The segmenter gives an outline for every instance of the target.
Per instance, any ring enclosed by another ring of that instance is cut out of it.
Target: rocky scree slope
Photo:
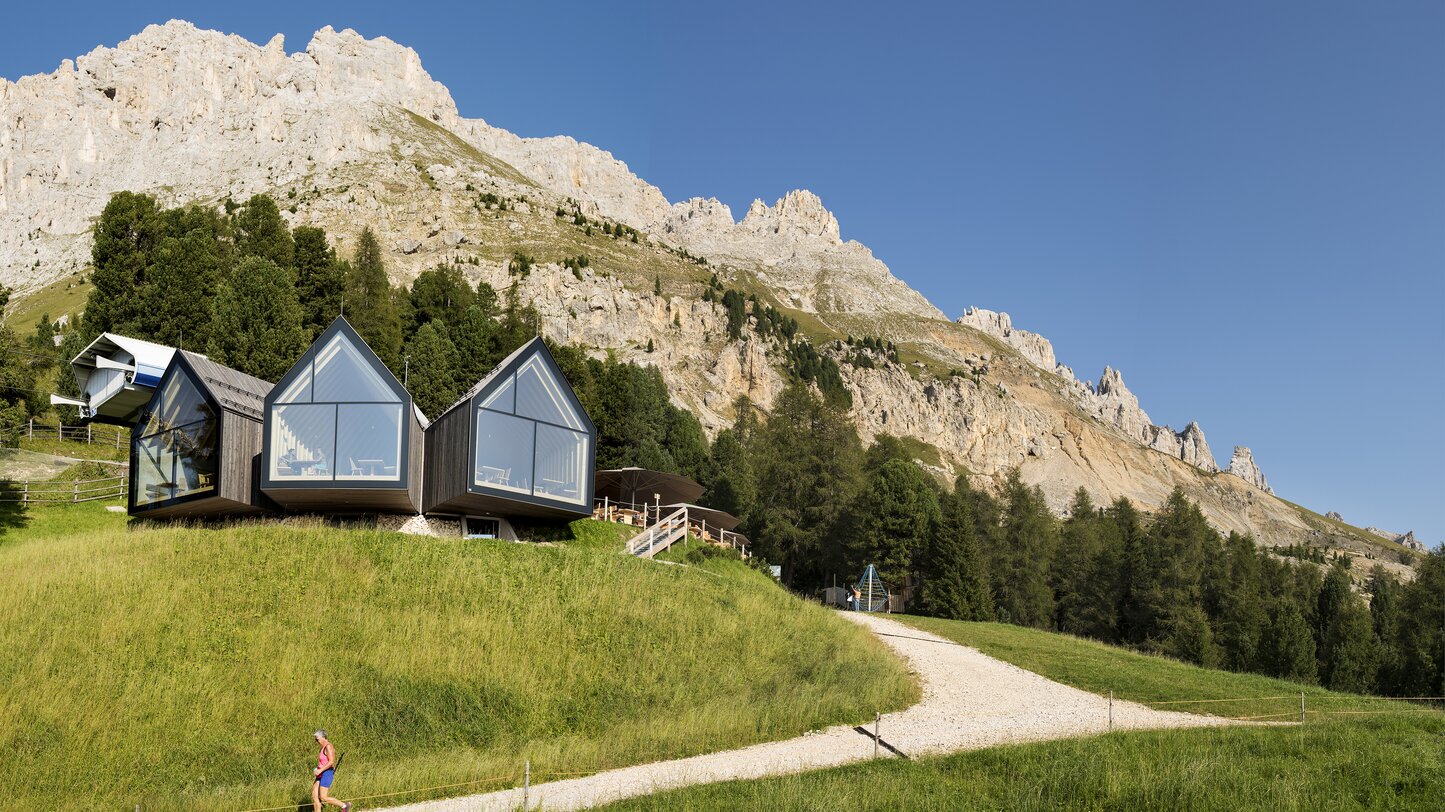
[[[440,262],[455,262],[500,289],[512,284],[541,312],[549,336],[661,368],[677,398],[713,432],[732,420],[732,402],[744,393],[765,409],[786,382],[778,341],[749,331],[730,341],[722,308],[700,298],[710,273],[795,317],[816,346],[842,360],[847,352],[832,342],[849,335],[874,335],[898,343],[905,362],[840,367],[853,398],[852,416],[866,439],[881,433],[916,437],[939,451],[929,464],[941,478],[966,470],[988,481],[1017,465],[1060,511],[1081,485],[1102,502],[1124,495],[1149,510],[1180,485],[1220,529],[1253,532],[1267,544],[1313,543],[1374,555],[1381,541],[1274,499],[1246,451],[1221,475],[1197,423],[1179,431],[1153,424],[1117,370],[1106,368],[1097,382],[1080,382],[1043,337],[1013,327],[1009,315],[973,308],[952,322],[856,241],[843,241],[837,219],[808,191],[791,192],[771,206],[756,200],[740,221],[718,200],[693,199],[674,204],[605,151],[566,137],[525,138],[460,115],[447,89],[429,77],[415,52],[388,40],[322,28],[302,52],[287,55],[279,35],[263,46],[174,20],[62,64],[54,73],[0,82],[0,281],[25,291],[84,269],[90,248],[88,229],[113,191],[128,189],[153,193],[166,205],[217,203],[265,191],[275,196],[292,224],[322,224],[347,254],[361,228],[372,227],[391,250],[387,267],[399,283]],[[507,265],[517,251],[537,260],[531,273],[513,276]],[[637,242],[601,234],[603,225],[625,224],[641,234]],[[563,267],[564,258],[588,256],[587,268]]]

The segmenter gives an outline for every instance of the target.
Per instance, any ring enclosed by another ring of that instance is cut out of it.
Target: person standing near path
[[[312,790],[313,812],[321,812],[323,805],[328,804],[342,808],[344,812],[350,812],[351,805],[338,799],[329,797],[330,788],[333,781],[337,762],[337,754],[334,746],[329,740],[325,730],[317,730],[313,735],[320,747],[317,766],[313,771],[314,780]]]

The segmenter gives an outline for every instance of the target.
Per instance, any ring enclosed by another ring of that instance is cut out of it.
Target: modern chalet
[[[204,356],[184,351],[175,351],[149,399],[139,411],[132,433],[128,506],[130,515],[157,518],[189,518],[235,516],[266,511],[266,500],[257,488],[254,466],[262,445],[262,408],[271,384],[214,362]]]
[[[569,519],[592,513],[597,430],[540,336],[518,348],[432,423],[426,432],[426,457],[423,508],[425,513],[466,517],[469,528],[475,518],[516,516]]]
[[[286,510],[359,513],[382,512],[418,513],[421,509],[423,434],[426,424],[408,392],[344,318],[337,318],[274,387],[264,401],[265,424],[261,490]]]

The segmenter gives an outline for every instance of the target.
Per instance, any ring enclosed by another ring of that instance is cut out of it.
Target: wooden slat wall
[[[466,493],[471,464],[470,460],[469,431],[473,410],[466,404],[443,415],[427,429],[425,437],[425,458],[423,482],[423,512],[430,512],[435,507]]]
[[[425,436],[424,431],[412,408],[407,408],[407,414],[411,418],[408,448],[409,459],[407,475],[408,493],[411,503],[411,510],[420,514],[422,507],[423,483],[425,475]]]
[[[263,505],[262,496],[257,487],[258,479],[255,464],[261,450],[263,426],[262,422],[232,411],[223,410],[219,473],[220,496],[235,503],[259,506]]]

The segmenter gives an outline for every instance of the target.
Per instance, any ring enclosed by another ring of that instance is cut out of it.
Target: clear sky
[[[970,305],[1010,311],[1017,326],[1043,333],[1082,378],[1118,366],[1156,423],[1200,422],[1222,465],[1236,443],[1250,446],[1279,495],[1363,525],[1414,531],[1430,545],[1445,535],[1445,2],[1058,2],[793,4],[761,3],[435,3],[26,3],[7,10],[0,31],[0,75],[14,80],[176,16],[262,42],[280,31],[295,52],[325,23],[414,46],[432,76],[450,87],[462,113],[525,135],[568,134],[611,151],[672,199],[718,196],[739,216],[755,196],[770,202],[794,187],[813,189],[838,216],[845,237],[859,240],[952,317]]]

